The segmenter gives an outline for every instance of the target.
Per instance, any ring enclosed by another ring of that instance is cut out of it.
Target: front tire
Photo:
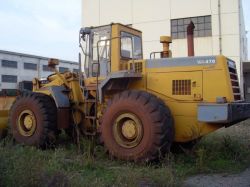
[[[57,110],[54,102],[52,98],[46,95],[38,93],[27,92],[17,97],[16,101],[13,104],[10,111],[10,118],[9,116],[10,121],[11,131],[13,137],[17,143],[39,147],[44,148],[54,145],[56,139],[57,125]]]
[[[113,99],[110,101],[102,118],[101,131],[101,137],[110,155],[119,159],[137,161],[150,161],[159,159],[159,157],[164,156],[169,150],[174,138],[174,128],[173,119],[167,106],[158,98],[146,92],[140,91],[125,91],[120,94],[115,95]]]

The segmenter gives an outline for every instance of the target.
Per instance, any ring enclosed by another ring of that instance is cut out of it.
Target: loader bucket
[[[0,97],[0,131],[1,131],[7,128],[8,118],[9,111],[16,97],[12,97],[4,96],[2,97]]]

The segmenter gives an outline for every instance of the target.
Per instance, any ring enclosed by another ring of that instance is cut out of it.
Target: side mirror
[[[85,40],[85,36],[90,34],[91,32],[91,28],[87,27],[85,28],[81,28],[79,34],[80,32],[80,36],[83,40],[84,42]]]
[[[80,34],[84,35],[85,34],[90,34],[91,32],[91,28],[87,27],[82,28],[80,30]]]
[[[58,64],[59,66],[59,60],[57,59],[50,58],[52,59],[49,59],[48,63],[48,67],[54,70],[55,69]]]

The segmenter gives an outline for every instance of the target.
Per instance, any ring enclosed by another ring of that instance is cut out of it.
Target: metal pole
[[[218,0],[218,12],[219,26],[219,54],[222,55],[222,32],[221,29],[222,31],[221,24],[221,0]]]

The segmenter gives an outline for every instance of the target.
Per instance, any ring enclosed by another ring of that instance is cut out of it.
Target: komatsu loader
[[[172,58],[169,48],[171,37],[163,36],[159,39],[163,45],[163,51],[150,53],[151,59],[143,59],[142,32],[122,24],[114,23],[104,26],[84,28],[80,30],[80,44],[84,61],[83,74],[78,74],[71,72],[59,73],[56,67],[58,60],[51,59],[48,66],[54,70],[54,74],[48,76],[46,81],[42,81],[37,78],[33,78],[33,92],[24,92],[16,98],[9,113],[9,121],[11,132],[16,142],[39,147],[46,147],[54,142],[59,132],[63,130],[70,134],[75,131],[86,136],[92,136],[100,139],[108,151],[110,155],[119,159],[138,161],[148,161],[157,159],[166,154],[173,143],[190,143],[222,127],[228,127],[248,118],[250,114],[250,104],[243,101],[241,95],[235,61],[221,55],[215,56],[194,56],[179,58]],[[157,54],[162,58],[156,58]]]

